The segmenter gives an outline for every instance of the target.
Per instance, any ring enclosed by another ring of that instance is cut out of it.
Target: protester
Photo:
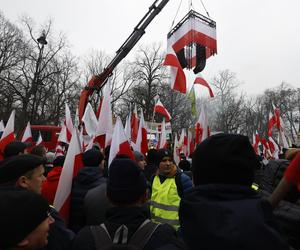
[[[42,184],[45,179],[44,175],[44,169],[43,164],[45,163],[45,159],[34,155],[26,154],[11,157],[3,162],[0,167],[0,186],[5,187],[20,187],[34,192],[41,195]],[[50,211],[55,221],[50,227],[47,249],[50,250],[61,250],[68,249],[74,236],[74,233],[66,229],[64,222],[61,218],[57,211],[51,206]]]
[[[10,157],[22,154],[27,154],[27,146],[24,142],[18,141],[13,141],[6,145],[6,146],[4,150],[4,159],[6,159]]]
[[[83,153],[83,157],[82,158],[84,167],[79,170],[77,176],[73,180],[72,190],[71,197],[71,205],[69,225],[74,232],[78,232],[82,227],[86,225],[86,219],[84,211],[84,200],[85,196],[89,190],[100,185],[106,181],[103,176],[104,158],[102,154],[99,150],[95,149],[90,149]]]
[[[53,166],[51,171],[48,174],[45,181],[43,182],[42,189],[42,195],[48,200],[49,204],[53,204],[57,188],[59,180],[61,174],[65,159],[65,156],[58,156],[53,162]]]
[[[146,167],[146,163],[147,164],[145,160],[145,156],[141,153],[137,151],[132,152],[134,153],[134,157],[137,164],[140,168],[144,171]]]
[[[31,154],[36,155],[41,157],[46,158],[47,150],[45,146],[43,145],[37,145],[33,147],[30,152]]]
[[[192,187],[192,183],[190,178],[186,175],[177,169],[177,168],[173,161],[173,155],[169,150],[165,149],[160,149],[157,153],[157,161],[158,169],[157,173],[153,178],[151,188],[151,204],[150,209],[151,213],[151,217],[154,222],[161,223],[167,223],[171,225],[176,229],[180,228],[179,227],[178,210],[180,201],[184,193]]]
[[[232,249],[272,249],[274,250],[289,249],[288,245],[284,241],[274,227],[274,222],[271,207],[268,201],[261,199],[259,195],[251,187],[254,177],[254,171],[257,167],[259,162],[253,149],[249,141],[248,137],[240,135],[218,134],[210,137],[203,141],[196,149],[193,155],[192,164],[193,180],[195,187],[191,190],[182,198],[179,211],[179,215],[183,238],[190,249],[199,249],[199,243],[202,249]]]
[[[158,168],[157,163],[156,165],[157,150],[155,149],[149,149],[146,158],[146,162],[147,162],[146,166],[144,170],[145,178],[146,176],[147,181],[150,181],[152,176],[155,174]]]
[[[89,226],[83,228],[75,238],[72,249],[75,250],[86,250],[103,249],[106,247],[103,235],[107,238],[109,233],[108,241],[112,244],[111,239],[120,244],[126,244],[131,242],[133,235],[139,233],[145,236],[138,228],[147,229],[149,233],[149,227],[155,231],[150,234],[149,240],[140,240],[137,244],[142,245],[141,249],[149,250],[158,249],[164,249],[163,246],[172,247],[167,249],[184,249],[184,245],[177,237],[175,230],[168,225],[164,224],[159,226],[153,223],[147,221],[148,215],[143,206],[147,199],[146,184],[146,179],[141,170],[134,161],[124,158],[113,160],[109,168],[109,175],[107,185],[107,195],[113,206],[107,213],[106,219],[103,225],[93,227]],[[107,231],[102,230],[106,227]]]
[[[27,249],[36,250],[41,249],[47,245],[48,241],[48,234],[50,225],[55,222],[49,212],[49,206],[46,200],[36,193],[26,190],[18,188],[0,188],[0,249],[4,250],[9,249]]]

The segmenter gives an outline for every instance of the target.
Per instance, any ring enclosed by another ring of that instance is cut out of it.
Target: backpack
[[[159,225],[159,224],[154,223],[147,219],[141,225],[133,235],[128,243],[128,229],[125,225],[121,225],[116,231],[113,240],[110,236],[106,227],[104,223],[97,226],[90,226],[90,230],[91,230],[96,247],[97,250],[115,250],[119,249],[126,250],[134,250],[143,249]]]

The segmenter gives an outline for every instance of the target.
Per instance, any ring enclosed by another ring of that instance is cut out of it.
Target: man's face
[[[26,177],[27,189],[28,189],[36,193],[41,194],[41,190],[43,181],[46,179],[44,175],[44,167],[45,166],[41,165],[39,166],[33,170],[33,173],[28,177]]]
[[[143,170],[144,170],[146,165],[146,161],[145,160],[141,160],[137,162],[138,166]]]
[[[159,171],[163,174],[168,174],[172,171],[173,167],[173,162],[171,157],[165,156],[167,157],[163,157],[162,161],[159,164]]]
[[[48,237],[50,225],[55,221],[51,216],[50,214],[39,226],[35,228],[35,230],[30,233],[26,238],[29,242],[28,246],[29,248],[27,249],[40,249],[44,247],[48,244]]]

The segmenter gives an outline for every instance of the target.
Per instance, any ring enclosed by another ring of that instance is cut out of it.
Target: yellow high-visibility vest
[[[158,176],[155,176],[153,182],[152,187],[151,202],[150,206],[151,218],[153,222],[158,223],[165,223],[169,224],[176,229],[180,228],[179,227],[179,221],[178,212],[180,201],[181,200],[178,194],[176,185],[175,178],[168,178],[161,184]]]

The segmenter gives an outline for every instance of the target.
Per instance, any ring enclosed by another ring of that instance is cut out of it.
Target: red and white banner
[[[4,153],[4,148],[5,150],[6,145],[15,140],[14,132],[15,114],[15,110],[13,110],[10,115],[9,119],[4,130],[0,140],[0,160],[4,159],[2,158]]]
[[[213,91],[212,90],[210,86],[206,80],[204,79],[200,73],[198,73],[198,75],[195,79],[194,84],[199,84],[208,88],[210,96],[210,97],[214,97]]]
[[[79,169],[83,167],[82,156],[82,151],[78,132],[76,128],[72,132],[72,136],[66,156],[62,171],[59,180],[57,189],[54,200],[54,206],[65,220],[66,224],[68,224],[69,215],[70,209],[70,200],[73,177],[77,175]]]
[[[21,141],[24,142],[31,142],[33,141],[31,129],[30,122],[28,122],[22,137]]]
[[[125,132],[120,118],[118,116],[116,122],[114,129],[114,132],[113,132],[111,145],[109,157],[109,161],[108,165],[110,165],[114,158],[118,155],[126,155],[133,160],[134,160],[134,156],[132,151],[128,140],[125,134]]]
[[[162,114],[165,118],[165,121],[168,122],[170,121],[171,117],[171,116],[167,110],[161,102],[160,99],[158,99],[154,107],[154,112]]]
[[[140,152],[145,155],[148,151],[147,131],[147,128],[145,123],[143,114],[143,110],[141,108],[141,112],[139,126],[138,133],[137,137],[136,144],[134,144],[134,150]]]

